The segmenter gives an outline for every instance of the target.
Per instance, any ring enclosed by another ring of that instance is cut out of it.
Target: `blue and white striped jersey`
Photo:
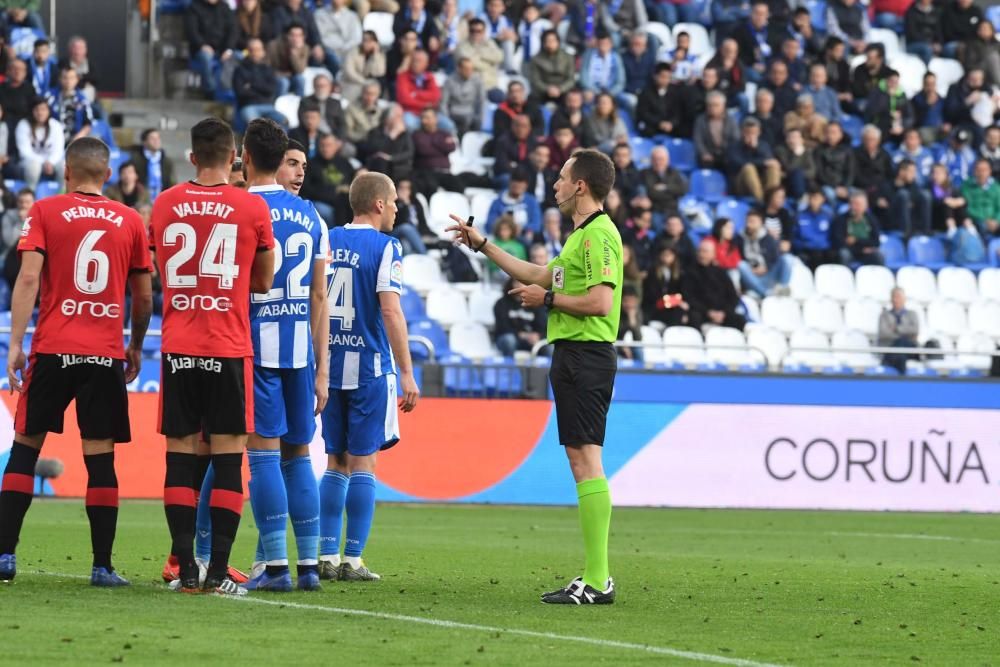
[[[330,231],[331,259],[328,302],[330,319],[330,388],[344,390],[355,389],[382,375],[397,373],[381,312],[379,292],[402,292],[402,248],[398,241],[368,225],[349,224]]]
[[[272,288],[267,294],[252,294],[250,314],[255,365],[269,368],[303,368],[315,363],[310,325],[310,291],[315,260],[326,260],[329,255],[329,243],[328,230],[317,213],[313,204],[285,191],[281,185],[251,187],[248,191],[263,197],[270,209],[275,241],[275,270]]]

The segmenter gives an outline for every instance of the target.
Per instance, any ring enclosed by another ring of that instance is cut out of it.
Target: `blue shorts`
[[[376,378],[357,389],[349,390],[331,389],[328,402],[320,417],[327,454],[341,454],[347,452],[355,456],[366,456],[391,447],[399,441],[396,376],[389,374]]]
[[[279,438],[290,445],[307,445],[312,441],[315,431],[315,372],[312,367],[298,368],[267,368],[254,365],[254,405],[255,427],[257,435],[264,438]]]

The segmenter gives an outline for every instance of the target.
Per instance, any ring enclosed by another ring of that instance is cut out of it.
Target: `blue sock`
[[[320,514],[319,490],[311,464],[310,457],[307,455],[283,461],[281,466],[287,494],[289,511],[296,542],[298,558],[297,563],[301,566],[315,566],[318,562],[318,548],[320,528],[319,518]]]
[[[342,530],[344,509],[349,482],[348,476],[339,472],[326,470],[319,485],[320,501],[320,555],[339,555]]]
[[[355,472],[351,474],[346,498],[347,526],[344,555],[348,557],[360,557],[367,541],[372,524],[375,507],[375,495],[376,487],[374,474],[367,472]]]
[[[287,547],[286,540],[288,513],[288,503],[284,482],[281,475],[280,452],[276,450],[247,450],[252,484],[250,488],[251,503],[264,551],[264,561],[271,567],[287,567]]]
[[[264,562],[265,560],[264,549],[262,540],[258,532],[258,539],[254,558],[254,562]]]
[[[201,487],[197,508],[196,521],[195,556],[199,559],[209,562],[211,558],[212,536],[210,505],[210,500],[215,478],[214,467],[209,463]]]

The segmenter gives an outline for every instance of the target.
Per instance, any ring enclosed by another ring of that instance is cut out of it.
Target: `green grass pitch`
[[[574,508],[380,505],[365,560],[385,578],[377,584],[325,583],[322,593],[258,594],[244,601],[169,593],[158,579],[169,541],[160,504],[129,501],[122,506],[115,557],[118,569],[133,580],[131,589],[110,591],[89,588],[89,534],[82,502],[38,499],[29,512],[19,550],[19,573],[14,583],[0,587],[1,664],[301,664],[428,665],[694,664],[701,662],[741,665],[889,664],[972,665],[1000,664],[1000,577],[995,516],[955,515],[617,509],[613,515],[611,566],[619,588],[618,602],[612,607],[546,607],[538,602],[538,594],[565,582],[581,570],[581,549]],[[247,507],[233,563],[248,567],[256,537]]]

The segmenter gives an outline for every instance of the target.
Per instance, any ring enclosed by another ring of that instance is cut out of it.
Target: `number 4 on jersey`
[[[328,309],[330,318],[340,320],[342,332],[352,330],[355,317],[355,309],[353,305],[353,268],[345,267],[339,267],[334,269],[328,292]]]

